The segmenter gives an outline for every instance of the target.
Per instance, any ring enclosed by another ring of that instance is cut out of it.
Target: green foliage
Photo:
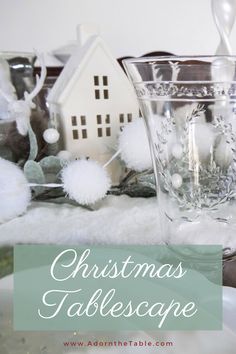
[[[44,173],[39,163],[36,162],[31,160],[28,160],[25,165],[24,168],[24,173],[29,183],[36,184],[44,184],[45,182],[45,178]],[[44,189],[44,187],[38,186],[36,187],[32,187],[32,190],[35,196],[39,195],[39,194],[43,193]]]
[[[28,131],[30,146],[30,152],[28,160],[35,160],[38,154],[38,145],[36,136],[30,124],[29,125]]]
[[[57,175],[61,170],[62,167],[61,162],[59,158],[54,156],[50,156],[43,158],[39,163],[45,174],[47,174],[48,173]]]

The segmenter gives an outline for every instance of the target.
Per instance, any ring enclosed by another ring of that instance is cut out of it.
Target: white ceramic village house
[[[103,164],[109,159],[116,150],[117,146],[117,138],[120,131],[125,124],[131,121],[139,116],[139,109],[137,100],[131,84],[117,61],[112,55],[106,44],[98,34],[97,27],[90,25],[80,25],[78,28],[78,43],[77,47],[66,64],[50,93],[48,99],[51,117],[55,124],[61,132],[62,142],[62,148],[72,153],[74,158],[89,158],[94,159]],[[108,167],[112,175],[113,184],[117,184],[121,174],[121,167],[117,159]]]

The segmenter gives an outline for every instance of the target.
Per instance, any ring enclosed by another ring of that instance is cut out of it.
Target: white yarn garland
[[[119,142],[119,148],[107,163],[103,167],[96,161],[83,159],[79,160],[71,161],[72,155],[67,151],[59,151],[58,156],[59,160],[67,162],[63,168],[61,174],[62,184],[49,183],[41,185],[48,188],[53,188],[62,187],[69,197],[82,205],[90,205],[104,198],[111,186],[111,180],[105,168],[120,154],[122,158],[126,163],[127,167],[131,168],[137,171],[142,171],[152,167],[151,157],[143,119],[140,118],[131,123],[127,124],[120,135]],[[41,186],[37,184],[28,183],[22,170],[16,164],[0,158],[0,196],[1,200],[0,207],[0,222],[11,219],[22,214],[26,211],[31,199],[30,187],[35,186]],[[45,141],[51,144],[56,143],[59,138],[58,130],[50,128],[45,131],[43,135]]]

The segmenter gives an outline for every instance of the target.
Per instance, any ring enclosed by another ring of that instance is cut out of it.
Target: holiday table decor
[[[61,149],[70,152],[74,159],[82,158],[93,159],[103,164],[107,162],[113,154],[116,149],[117,136],[124,125],[131,121],[139,116],[139,109],[137,100],[129,81],[116,59],[112,55],[108,47],[99,34],[97,26],[89,24],[80,24],[77,29],[78,35],[76,46],[70,58],[66,63],[47,99],[49,107],[51,118],[54,123],[55,127],[59,129],[61,134],[60,145]],[[115,159],[107,166],[112,178],[113,185],[118,185],[122,176],[123,170],[119,160]]]
[[[236,281],[236,235],[236,57],[232,56],[229,37],[235,19],[236,7],[235,0],[212,0],[212,10],[220,36],[220,43],[214,56],[161,56],[155,53],[145,58],[125,60],[125,66],[133,87],[97,32],[97,25],[80,25],[74,52],[58,75],[57,84],[48,86],[43,56],[38,55],[40,65],[39,76],[33,77],[35,54],[28,63],[22,58],[0,59],[0,278],[13,272],[13,244],[52,244],[139,245],[172,244],[221,244],[223,249],[223,330],[216,333],[207,332],[171,333],[177,354],[179,344],[192,354],[229,353],[235,348],[235,295]],[[13,275],[0,281],[3,307],[0,313],[0,346],[3,354],[23,352],[42,353],[61,352],[62,342],[87,340],[87,333],[30,334],[12,331],[12,289]],[[197,255],[184,253],[181,246],[179,253],[173,251],[173,257],[185,262],[188,257],[198,264],[200,273],[206,263],[211,266],[209,279],[214,280],[215,264],[210,256],[203,259]],[[158,333],[145,333],[140,331],[132,335],[132,339],[156,340]],[[89,332],[93,341],[110,340],[108,333],[98,334]],[[23,63],[24,78],[12,75],[12,68],[16,66]],[[169,340],[170,332],[161,332],[159,340]],[[205,292],[206,304],[214,301],[210,292]],[[120,341],[128,336],[124,333],[117,333]],[[173,348],[166,348],[167,352],[172,352]],[[92,353],[93,349],[83,348]],[[150,353],[157,350],[151,347]]]
[[[213,16],[220,35],[220,43],[217,49],[216,56],[174,57],[154,57],[146,59],[129,59],[124,61],[126,70],[135,89],[146,124],[156,180],[162,229],[166,238],[178,235],[184,231],[189,231],[191,240],[201,231],[204,224],[208,226],[209,234],[214,234],[215,230],[223,234],[236,229],[236,219],[233,212],[232,206],[235,202],[236,190],[236,95],[236,88],[235,57],[231,56],[232,52],[229,39],[236,15],[236,5],[234,0],[211,0]]]

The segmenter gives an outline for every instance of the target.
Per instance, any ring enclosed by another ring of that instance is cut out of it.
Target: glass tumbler
[[[178,242],[177,236],[185,234],[189,240],[198,237],[199,233],[207,233],[207,237],[217,235],[223,236],[234,234],[236,230],[236,205],[235,201],[236,191],[236,78],[235,69],[236,57],[230,56],[208,56],[180,57],[154,57],[124,60],[124,64],[129,77],[134,86],[142,114],[145,120],[151,151],[157,186],[157,190],[162,230],[166,240],[172,237]]]

